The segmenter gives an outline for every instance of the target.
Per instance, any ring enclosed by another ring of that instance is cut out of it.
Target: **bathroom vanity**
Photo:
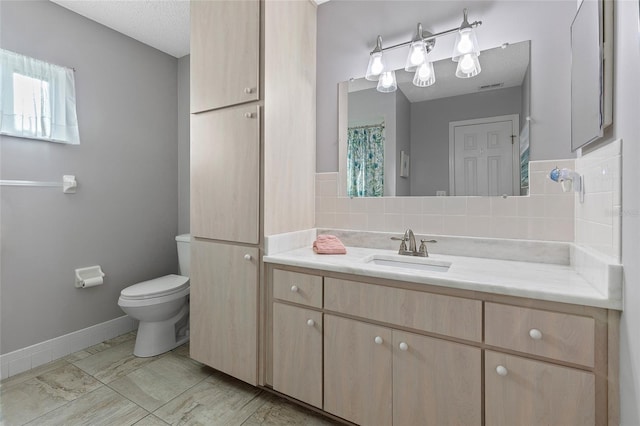
[[[371,261],[378,258],[394,259],[393,251],[350,247],[347,256],[322,256],[304,248],[265,257],[267,281],[264,384],[280,393],[345,420],[362,425],[464,424],[509,425],[518,424],[601,425],[616,421],[619,300],[605,296],[567,265],[435,255],[423,262],[450,265],[447,272],[417,270],[400,266],[379,266]]]

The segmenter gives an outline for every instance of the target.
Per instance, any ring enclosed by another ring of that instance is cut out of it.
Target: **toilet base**
[[[189,341],[189,332],[188,328],[189,312],[189,305],[187,302],[176,315],[166,321],[148,322],[140,321],[138,327],[137,335],[133,354],[137,357],[152,357],[171,350]]]

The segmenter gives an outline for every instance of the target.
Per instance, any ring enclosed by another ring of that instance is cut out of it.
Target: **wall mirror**
[[[602,137],[604,133],[604,128],[612,123],[612,52],[611,42],[612,20],[612,1],[583,1],[578,10],[571,27],[571,51],[572,55],[571,74],[571,149],[574,151]]]
[[[434,62],[436,81],[431,87],[417,87],[412,84],[413,74],[400,70],[396,71],[398,89],[390,94],[376,91],[376,82],[360,78],[341,83],[339,87],[339,132],[340,196],[354,196],[523,195],[528,193],[528,165],[529,145],[527,117],[530,113],[530,41],[523,41],[482,51],[480,57],[482,72],[472,78],[462,79],[455,77],[456,63],[449,58]],[[371,176],[377,181],[364,190],[355,188],[354,178],[355,173],[368,180]],[[363,148],[365,139],[375,140],[375,148]],[[368,162],[366,167],[357,162]]]

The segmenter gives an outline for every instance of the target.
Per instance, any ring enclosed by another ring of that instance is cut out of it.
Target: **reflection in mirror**
[[[456,63],[449,58],[433,63],[437,81],[430,87],[417,87],[412,84],[413,74],[400,70],[396,73],[398,90],[392,93],[376,92],[376,83],[362,78],[340,84],[340,163],[341,183],[340,196],[354,196],[524,195],[528,193],[528,118],[530,109],[530,40],[483,51],[480,56],[483,72],[473,78],[463,79],[455,77]]]

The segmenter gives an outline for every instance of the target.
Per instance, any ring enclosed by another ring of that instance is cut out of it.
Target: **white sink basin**
[[[374,255],[365,262],[368,263],[383,266],[388,266],[396,268],[417,270],[437,272],[447,272],[452,264],[449,262],[439,261],[426,258],[395,255]]]

